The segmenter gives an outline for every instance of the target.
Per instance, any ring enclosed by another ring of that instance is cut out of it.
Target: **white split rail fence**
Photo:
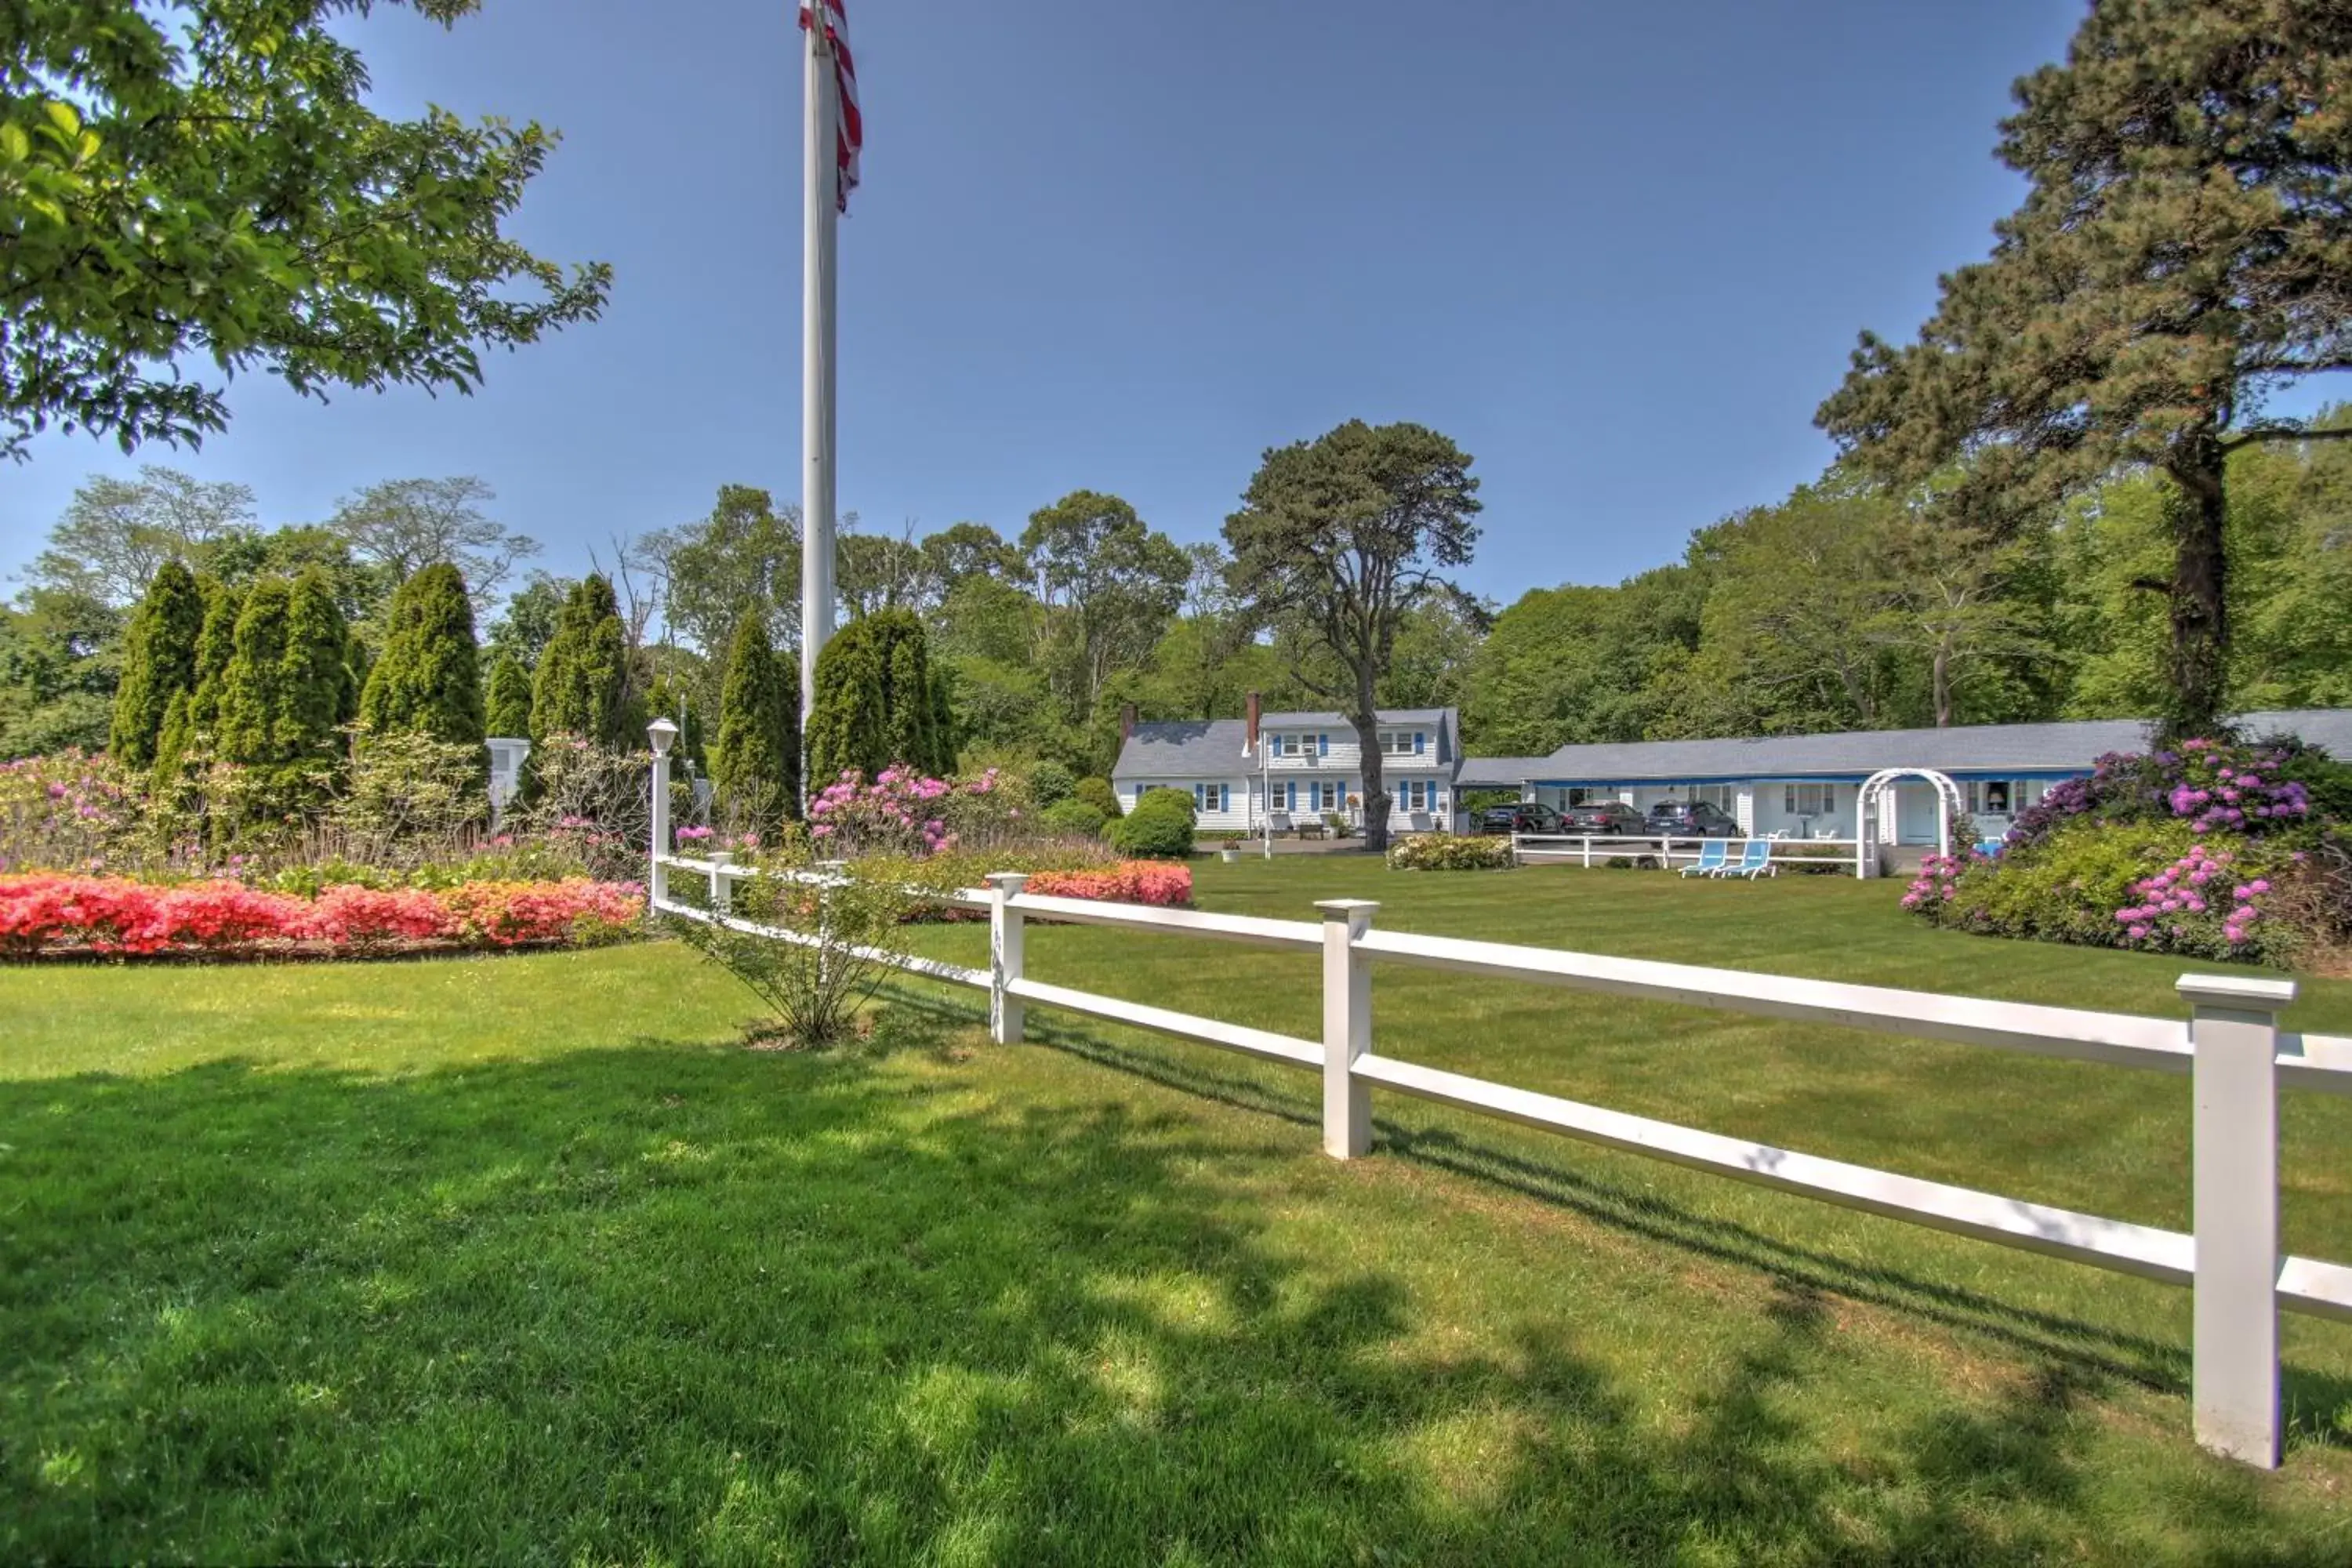
[[[2013,1003],[1376,930],[1370,900],[1322,900],[1319,923],[1026,894],[1024,874],[999,873],[983,888],[925,897],[990,914],[992,958],[984,970],[876,949],[868,956],[916,974],[987,993],[992,1039],[1019,1043],[1028,1005],[1048,1006],[1320,1072],[1325,1151],[1337,1159],[1360,1158],[1371,1150],[1370,1095],[1374,1087],[1866,1212],[2193,1289],[2192,1404],[2196,1439],[2210,1450],[2267,1468],[2283,1458],[2278,1331],[2281,1310],[2352,1321],[2352,1266],[2282,1254],[2279,1234],[2278,1094],[2283,1088],[2352,1094],[2352,1038],[2282,1032],[2277,1018],[2296,994],[2294,983],[2238,975],[2182,975],[2177,987],[2190,1010],[2185,1021]],[[1847,1163],[1639,1117],[1376,1054],[1370,971],[1375,961],[2102,1064],[2185,1073],[2192,1079],[2192,1233],[2173,1232]],[[1024,930],[1029,918],[1247,944],[1321,956],[1322,1038],[1310,1040],[1040,982],[1026,975]],[[668,853],[667,811],[656,806],[649,887],[654,910],[800,942],[813,939],[728,916],[731,880],[760,874],[718,855],[700,859]],[[708,879],[708,910],[671,899],[667,883],[673,869]],[[667,773],[657,745],[656,783]]]
[[[1513,833],[1510,837],[1516,864],[1579,864],[1587,868],[1613,859],[1654,858],[1664,868],[1700,860],[1708,839],[1681,836],[1536,834]],[[1752,839],[1769,844],[1768,861],[1772,867],[1799,866],[1820,871],[1834,867],[1864,879],[1875,874],[1877,860],[1869,840],[1848,838],[1806,838],[1734,835],[1716,841],[1728,845],[1728,865],[1737,868],[1746,844]]]

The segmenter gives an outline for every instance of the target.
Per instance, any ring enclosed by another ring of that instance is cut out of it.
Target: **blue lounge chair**
[[[1727,867],[1728,840],[1717,838],[1706,841],[1702,846],[1697,861],[1679,868],[1678,874],[1684,878],[1694,874],[1711,877],[1720,875]]]
[[[1760,876],[1777,875],[1777,868],[1769,860],[1771,844],[1768,839],[1751,838],[1746,842],[1741,858],[1736,863],[1727,865],[1717,875],[1744,877],[1752,880]]]

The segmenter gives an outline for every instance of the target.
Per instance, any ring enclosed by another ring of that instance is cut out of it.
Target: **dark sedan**
[[[1629,805],[1617,801],[1603,801],[1571,806],[1562,816],[1564,832],[1577,836],[1603,837],[1654,837],[1643,816]]]
[[[1560,834],[1563,830],[1559,814],[1550,806],[1534,802],[1517,802],[1486,807],[1478,816],[1479,831],[1486,834]]]
[[[1646,829],[1652,836],[1679,837],[1734,837],[1741,833],[1736,817],[1717,805],[1704,801],[1667,800],[1653,805],[1646,816]]]

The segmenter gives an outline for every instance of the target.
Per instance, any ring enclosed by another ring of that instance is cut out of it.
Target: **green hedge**
[[[1111,824],[1108,832],[1111,844],[1124,855],[1152,858],[1183,858],[1192,855],[1194,846],[1193,805],[1188,794],[1173,790],[1154,790],[1143,795],[1131,814]]]
[[[1040,826],[1055,835],[1091,838],[1100,836],[1107,819],[1104,813],[1086,800],[1066,797],[1049,805],[1037,816]]]

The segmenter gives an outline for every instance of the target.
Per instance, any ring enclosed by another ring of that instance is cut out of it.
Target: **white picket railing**
[[[990,964],[984,971],[877,949],[867,956],[923,976],[986,992],[992,1039],[1019,1043],[1027,1005],[1049,1006],[1320,1072],[1325,1152],[1343,1160],[1370,1152],[1370,1092],[1377,1088],[1948,1232],[2193,1289],[2192,1402],[2197,1439],[2210,1449],[2269,1468],[2282,1458],[2278,1342],[2281,1310],[2352,1321],[2352,1267],[2280,1252],[2277,1093],[2283,1088],[2352,1093],[2352,1039],[2282,1032],[2277,1016],[2295,997],[2294,983],[2239,975],[2183,975],[2177,985],[2191,1014],[2186,1021],[2021,1004],[1376,930],[1373,901],[1327,900],[1318,923],[1030,895],[1022,873],[996,873],[984,888],[925,897],[990,913]],[[2193,1078],[2193,1232],[2172,1232],[1812,1156],[1484,1080],[1375,1054],[1370,973],[1374,961],[2110,1065],[2189,1073]],[[1035,981],[1025,974],[1025,922],[1032,918],[1260,946],[1321,956],[1321,1039],[1310,1040]],[[667,815],[657,810],[649,884],[654,910],[803,943],[810,937],[745,922],[727,913],[733,879],[760,874],[718,855],[700,859],[666,853]],[[708,879],[708,909],[669,897],[672,870]]]

